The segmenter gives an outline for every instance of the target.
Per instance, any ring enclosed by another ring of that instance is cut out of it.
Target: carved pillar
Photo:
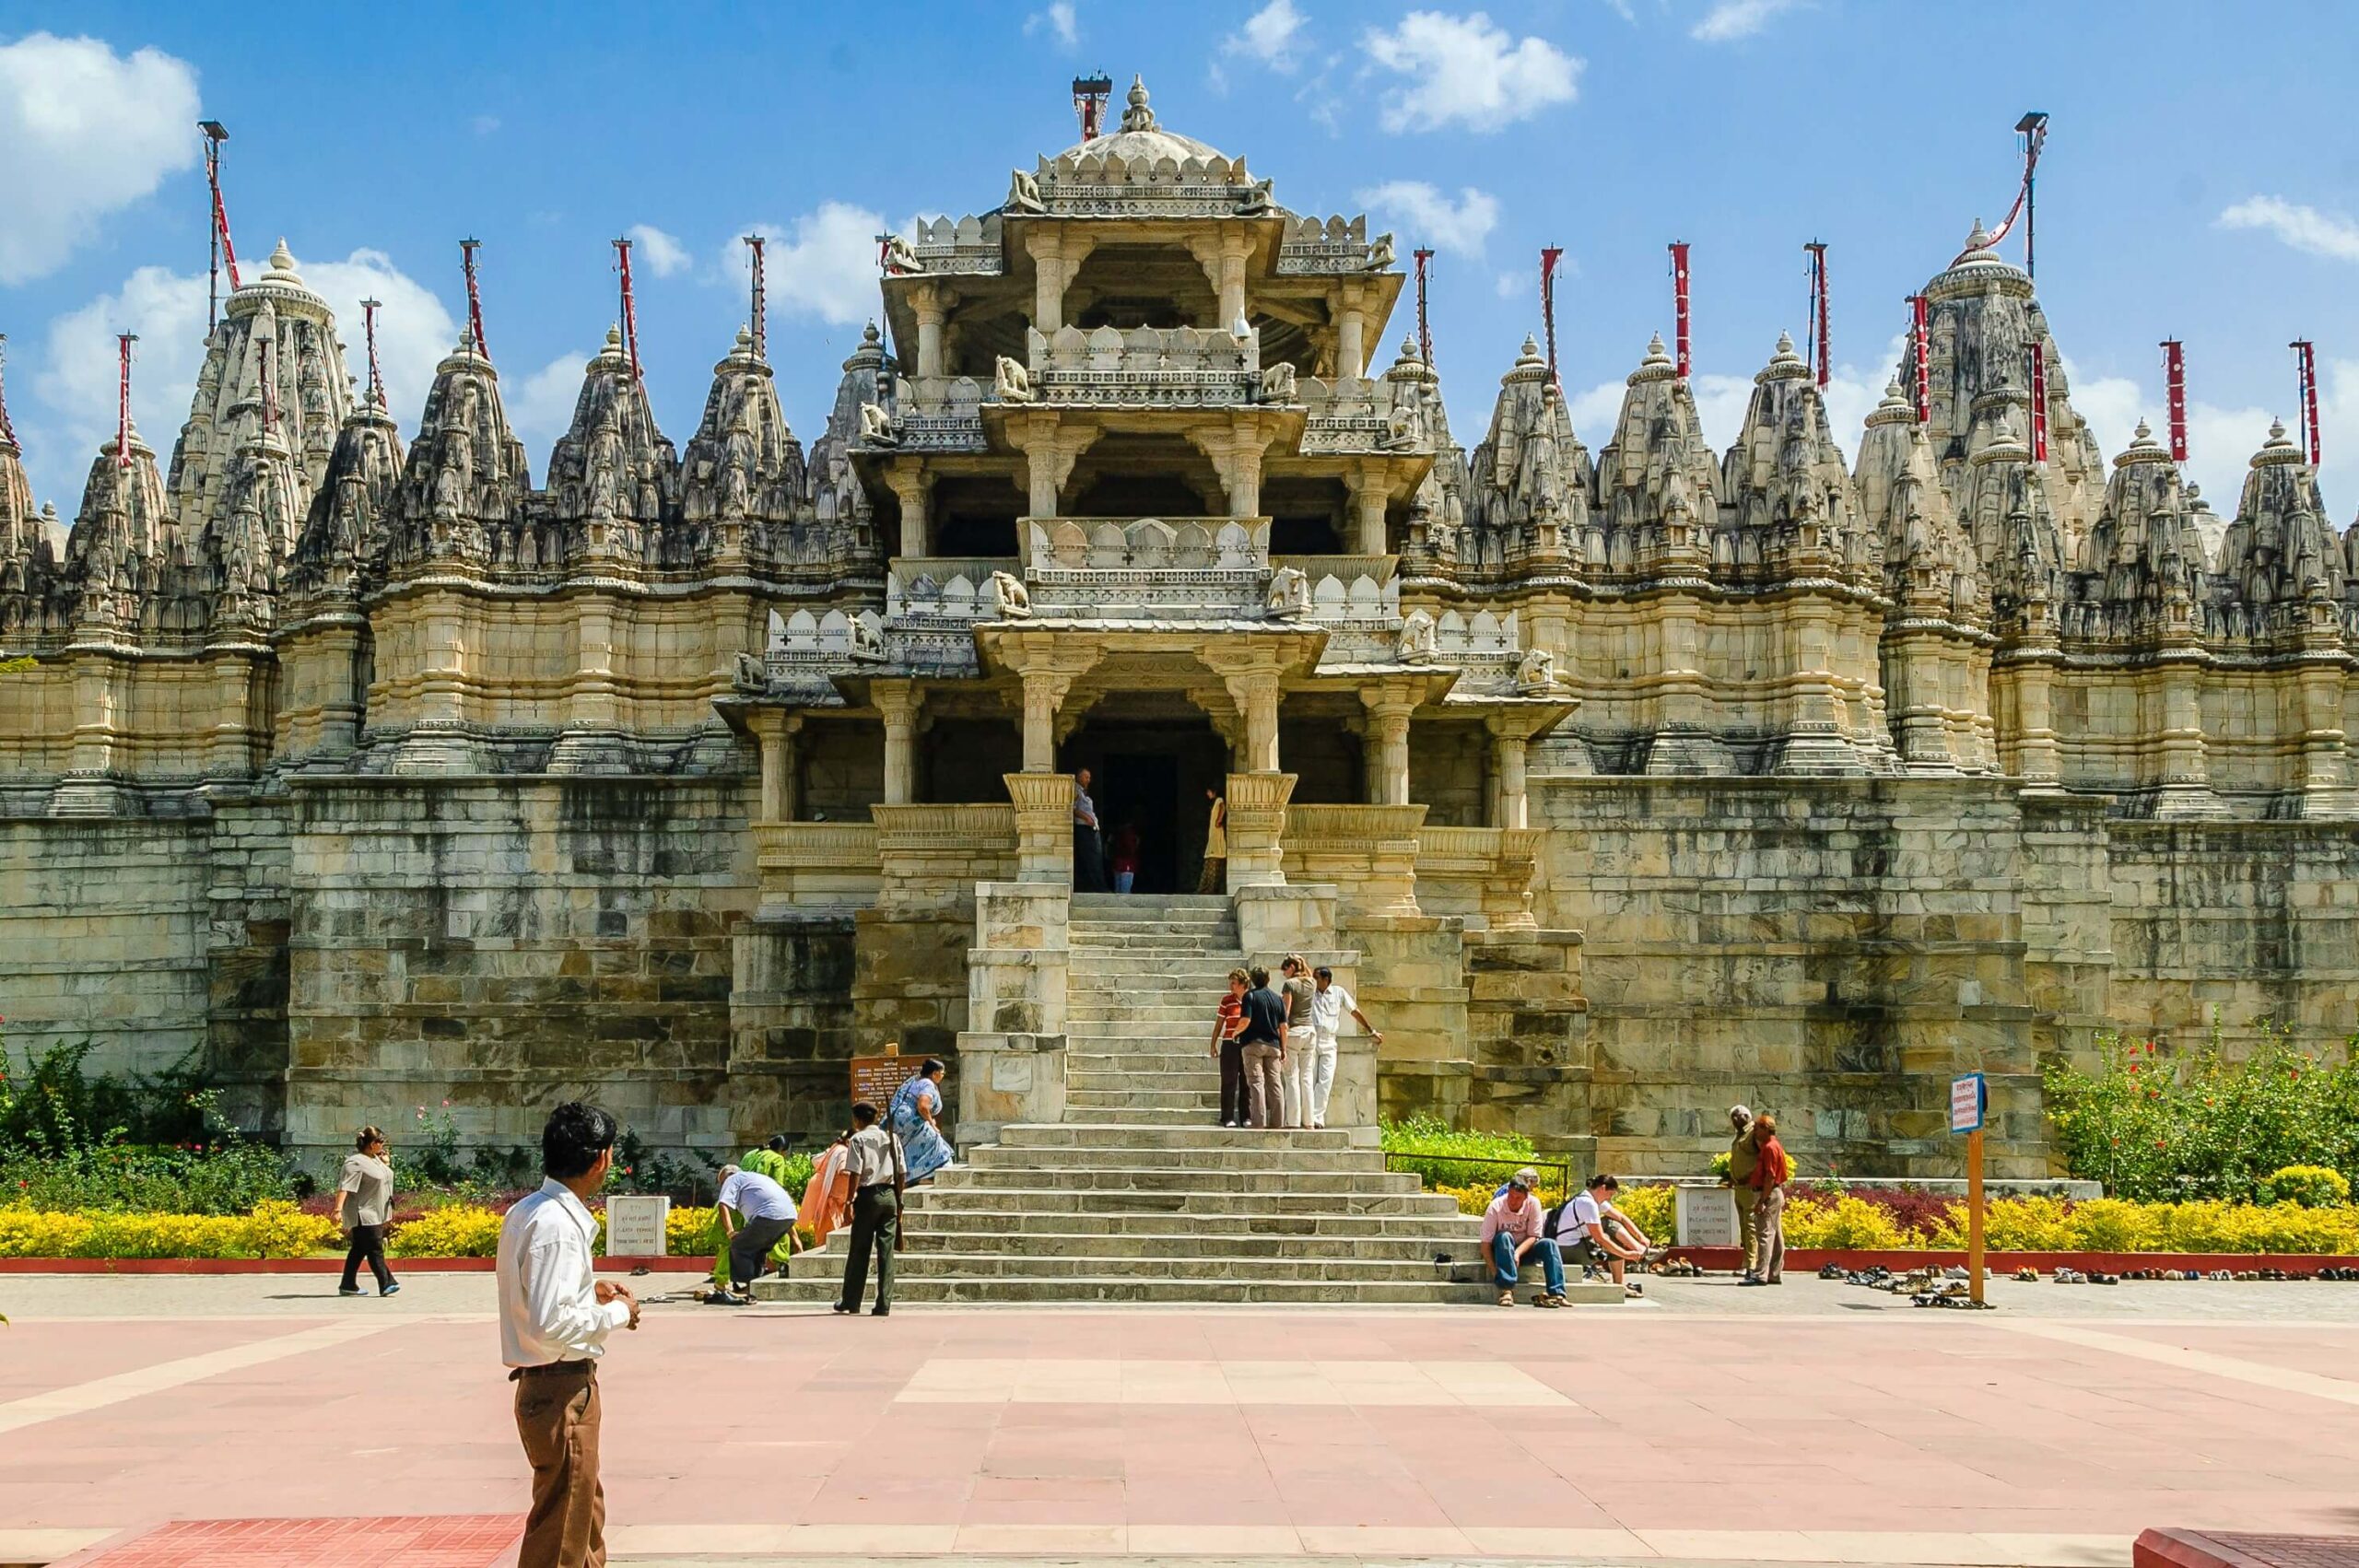
[[[891,460],[884,475],[900,503],[900,556],[907,558],[923,557],[929,551],[929,509],[931,480],[921,462]]]
[[[1356,282],[1347,282],[1343,285],[1337,320],[1337,373],[1340,378],[1360,379],[1365,376],[1367,358],[1365,346],[1366,299],[1365,286]]]
[[[1097,664],[1098,649],[1053,643],[1045,633],[1004,639],[993,649],[998,661],[1019,677],[1024,771],[1029,775],[1054,772],[1058,714],[1074,680]]]
[[[2016,772],[2027,789],[2054,790],[2060,784],[2060,764],[2058,736],[2053,727],[2051,705],[2052,667],[2044,661],[2028,661],[2012,668],[2016,738]]]
[[[1352,471],[1348,484],[1356,519],[1354,547],[1360,555],[1379,556],[1386,553],[1386,510],[1389,498],[1389,477],[1382,463],[1365,462]]]
[[[1278,772],[1231,773],[1226,781],[1227,891],[1234,893],[1243,887],[1285,884],[1282,845],[1286,806],[1297,780],[1295,775]]]
[[[921,719],[922,695],[916,681],[909,679],[877,680],[871,684],[871,700],[882,718],[884,731],[884,803],[905,804],[914,802],[915,761],[915,740]]]
[[[1237,757],[1242,772],[1275,772],[1279,766],[1277,711],[1281,691],[1282,661],[1276,650],[1233,644],[1208,645],[1198,654],[1203,664],[1220,677],[1234,708],[1241,719],[1243,743]]]
[[[1374,751],[1377,759],[1368,791],[1372,804],[1405,805],[1410,803],[1409,760],[1409,719],[1417,703],[1416,697],[1379,686],[1363,689],[1360,696],[1368,711],[1368,728],[1375,737]]]
[[[1229,328],[1246,312],[1247,265],[1252,245],[1251,237],[1241,230],[1226,228],[1217,235],[1200,237],[1191,242],[1191,249],[1204,271],[1217,298],[1215,327]]]
[[[1516,831],[1527,827],[1527,735],[1520,725],[1494,717],[1485,722],[1493,736],[1494,826]]]
[[[1036,264],[1036,295],[1032,327],[1045,334],[1056,333],[1063,324],[1063,298],[1075,273],[1096,244],[1093,239],[1051,224],[1036,224],[1027,236],[1027,248]]]
[[[1260,516],[1259,491],[1269,435],[1254,424],[1195,428],[1188,432],[1191,440],[1213,464],[1226,492],[1229,516],[1240,518]]]
[[[1049,883],[1070,888],[1073,879],[1073,805],[1075,781],[1070,775],[1028,771],[1003,775],[1015,808],[1018,843],[1018,881]]]
[[[939,379],[945,375],[943,329],[951,295],[939,285],[922,284],[911,289],[907,297],[918,325],[917,377],[921,381]]]
[[[1028,516],[1046,519],[1059,516],[1062,490],[1079,458],[1097,439],[1101,431],[1093,427],[1070,425],[1055,415],[1039,414],[1010,419],[1005,427],[1009,439],[1027,458]]]
[[[794,762],[795,739],[804,720],[777,708],[757,708],[747,714],[747,722],[758,743],[760,761],[760,820],[776,823],[793,820],[797,807]]]

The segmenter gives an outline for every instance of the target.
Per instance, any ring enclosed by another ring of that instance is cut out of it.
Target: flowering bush
[[[2290,1165],[2275,1171],[2262,1183],[2259,1199],[2263,1202],[2292,1202],[2306,1208],[2322,1208],[2346,1204],[2351,1200],[2351,1184],[2338,1170],[2314,1165]]]
[[[476,1258],[496,1256],[504,1213],[488,1208],[456,1204],[430,1210],[392,1226],[385,1248],[390,1256],[400,1258],[430,1257]]]
[[[251,1214],[228,1216],[157,1213],[79,1213],[18,1208],[0,1209],[0,1257],[137,1258],[298,1258],[333,1246],[337,1237],[332,1223],[303,1213],[290,1203],[276,1201],[260,1204]]]
[[[1527,1135],[1509,1132],[1461,1131],[1432,1116],[1418,1116],[1397,1121],[1379,1123],[1380,1144],[1391,1169],[1418,1175],[1432,1188],[1481,1187],[1486,1193],[1502,1185],[1517,1165],[1536,1160],[1535,1145]]]
[[[2293,1166],[2320,1166],[2348,1179],[2359,1175],[2359,1071],[2349,1042],[2336,1061],[2295,1048],[2288,1029],[2275,1030],[2241,1062],[2224,1059],[2216,1023],[2209,1042],[2193,1051],[2177,1052],[2157,1043],[2105,1036],[2099,1042],[2104,1059],[2094,1076],[2059,1062],[2043,1072],[2049,1119],[2071,1175],[2099,1180],[2118,1197],[2160,1200],[2191,1197],[2267,1200],[2283,1194],[2261,1192],[2274,1172]]]

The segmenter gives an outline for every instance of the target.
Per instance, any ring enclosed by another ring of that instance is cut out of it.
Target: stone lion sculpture
[[[898,438],[885,409],[876,404],[863,403],[859,412],[859,435],[863,444],[879,446],[898,445]]]
[[[994,394],[998,401],[1004,403],[1028,403],[1034,400],[1035,394],[1027,367],[1020,361],[1006,356],[998,356],[995,362]]]
[[[1429,662],[1438,655],[1436,624],[1432,616],[1423,609],[1412,609],[1404,618],[1396,642],[1395,656],[1402,662]]]
[[[1555,669],[1554,655],[1548,649],[1536,648],[1525,651],[1519,661],[1515,673],[1515,685],[1519,695],[1532,696],[1547,695],[1562,688]]]

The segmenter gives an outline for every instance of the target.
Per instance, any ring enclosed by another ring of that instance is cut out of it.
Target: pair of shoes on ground
[[[1532,1298],[1531,1305],[1536,1307],[1550,1308],[1561,1308],[1567,1305],[1567,1300],[1562,1294],[1543,1293],[1536,1294]]]
[[[368,1293],[358,1286],[340,1286],[338,1292],[339,1296],[356,1297]],[[398,1293],[402,1287],[397,1281],[377,1292],[380,1296],[388,1296]]]
[[[856,1306],[848,1306],[839,1303],[831,1304],[831,1312],[837,1315],[849,1316],[858,1316],[861,1309]],[[880,1305],[870,1309],[870,1315],[879,1316],[889,1316],[889,1307]]]
[[[1740,1286],[1770,1286],[1782,1284],[1782,1278],[1767,1278],[1752,1275],[1745,1275],[1737,1281]]]

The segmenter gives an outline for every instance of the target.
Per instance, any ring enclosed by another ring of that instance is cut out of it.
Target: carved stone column
[[[921,462],[892,461],[886,469],[885,477],[900,503],[900,532],[899,555],[906,558],[922,557],[928,553],[930,479]]]
[[[1264,454],[1270,439],[1268,433],[1251,425],[1198,427],[1188,432],[1191,440],[1213,464],[1226,490],[1229,516],[1242,518],[1260,516],[1260,493]]]
[[[1238,757],[1243,772],[1275,772],[1279,766],[1277,714],[1281,690],[1282,661],[1277,650],[1231,643],[1209,645],[1199,653],[1201,661],[1221,678],[1234,708],[1241,718],[1243,744]]]
[[[1015,808],[1018,846],[1018,881],[1053,883],[1069,888],[1073,879],[1073,810],[1074,781],[1071,775],[1028,771],[1003,775]]]
[[[1246,313],[1247,264],[1252,247],[1251,237],[1244,231],[1225,227],[1217,235],[1200,237],[1191,241],[1191,250],[1203,267],[1217,298],[1217,326],[1227,328]]]
[[[1369,713],[1367,723],[1373,736],[1377,766],[1368,790],[1371,803],[1394,806],[1410,804],[1409,741],[1410,716],[1418,703],[1415,697],[1380,686],[1362,689],[1361,697]]]
[[[1493,777],[1495,784],[1494,826],[1516,831],[1528,827],[1527,780],[1526,766],[1528,738],[1520,726],[1494,718],[1486,721],[1493,736]]]
[[[1052,333],[1063,325],[1063,298],[1075,273],[1095,246],[1095,240],[1060,227],[1043,224],[1032,228],[1027,237],[1027,248],[1035,263],[1036,291],[1033,327],[1043,333]]]
[[[1230,774],[1226,781],[1227,890],[1233,893],[1243,887],[1280,885],[1285,883],[1282,848],[1286,806],[1297,780],[1295,775],[1276,771]]]
[[[747,724],[758,742],[760,763],[760,821],[774,823],[792,821],[797,808],[794,763],[796,738],[804,720],[798,715],[790,715],[778,708],[757,708],[747,714]]]
[[[1024,772],[1047,773],[1054,771],[1058,718],[1066,696],[1075,679],[1095,666],[1100,653],[1097,648],[1052,642],[1049,634],[1036,633],[1005,638],[995,645],[994,653],[998,661],[1020,678]]]
[[[1364,556],[1380,556],[1386,553],[1386,512],[1390,489],[1388,474],[1383,464],[1367,462],[1357,466],[1351,474],[1349,486],[1356,520],[1355,550]]]
[[[871,684],[871,700],[882,718],[885,739],[883,785],[885,804],[907,804],[914,802],[915,765],[915,741],[921,720],[922,695],[916,681],[909,679],[877,680]]]
[[[917,378],[921,381],[940,379],[945,374],[943,329],[948,307],[956,296],[938,284],[921,284],[910,290],[907,297],[918,325]]]
[[[1355,281],[1343,284],[1340,310],[1337,320],[1337,373],[1340,378],[1360,379],[1365,376],[1367,360],[1365,345],[1366,299],[1365,286]]]
[[[1010,418],[1005,427],[1009,439],[1027,456],[1029,517],[1052,518],[1059,515],[1062,490],[1079,458],[1095,442],[1101,431],[1092,426],[1075,426],[1052,414],[1041,413]]]

